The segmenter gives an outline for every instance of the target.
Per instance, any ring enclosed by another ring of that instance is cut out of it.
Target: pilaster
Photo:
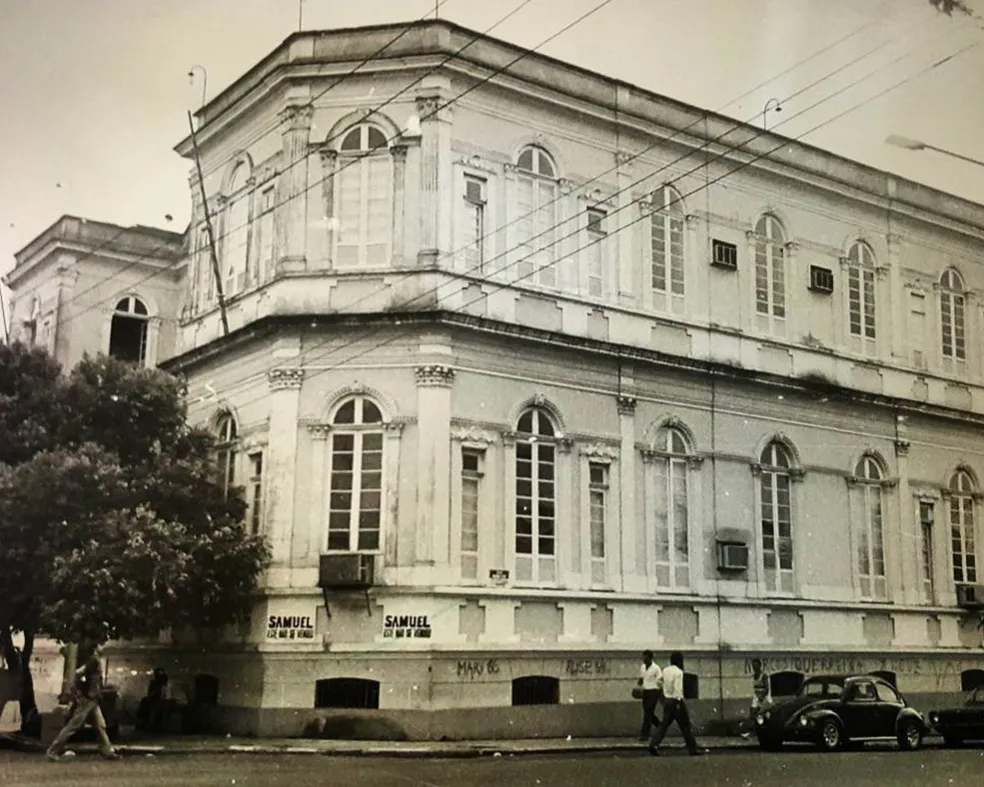
[[[446,181],[446,193],[450,194],[450,156],[441,154],[445,135],[450,142],[450,110],[442,100],[440,93],[417,96],[417,110],[420,121],[420,186],[419,190],[420,246],[418,261],[420,268],[437,264],[444,239],[443,225],[447,223],[450,233],[450,222],[443,222],[440,202],[442,181]]]
[[[394,267],[401,267],[406,254],[405,243],[405,195],[407,152],[408,145],[402,143],[398,143],[390,146],[393,163],[394,182],[393,187],[393,203],[392,214],[393,218],[392,239],[392,263]]]
[[[897,562],[888,575],[890,600],[911,605],[923,603],[921,568],[921,535],[909,483],[909,446],[905,422],[902,416],[897,416],[895,451],[898,474],[898,482],[895,493],[898,509],[898,517],[888,517],[887,522],[897,521],[900,532],[896,534],[889,532],[884,534],[887,540],[886,556],[892,552],[897,553]]]
[[[277,263],[278,272],[304,270],[305,264],[308,164],[309,140],[313,108],[308,104],[287,106],[281,114],[281,119],[287,126],[282,135],[283,171],[277,185],[277,206],[275,214],[278,242],[276,246],[280,254]]]
[[[634,241],[637,235],[635,228],[629,229],[629,224],[633,219],[628,207],[632,200],[631,187],[633,155],[625,152],[616,152],[615,157],[617,168],[617,208],[614,216],[615,226],[609,231],[615,233],[618,279],[617,286],[618,304],[635,305],[640,302],[640,289]]]
[[[878,326],[876,330],[880,332],[887,327],[890,338],[889,349],[893,358],[908,365],[911,361],[911,354],[907,353],[905,344],[907,333],[904,321],[905,295],[902,277],[901,255],[902,249],[901,236],[889,232],[887,236],[889,277],[888,308],[882,311],[889,317],[890,323],[886,326]],[[884,291],[876,293],[876,305],[878,297],[885,295]]]
[[[424,568],[423,572],[418,571],[418,581],[424,581],[420,574],[429,575],[430,582],[439,582],[450,569],[450,447],[451,393],[454,377],[453,367],[437,364],[417,366],[415,371],[418,397],[418,445],[415,566]]]
[[[619,485],[621,542],[621,589],[625,592],[645,592],[646,577],[637,575],[637,549],[645,547],[636,543],[638,507],[636,497],[636,485],[635,416],[637,401],[633,396],[622,395],[617,398],[620,432],[620,452],[619,457],[621,468]]]
[[[334,219],[335,205],[334,188],[338,157],[338,152],[330,148],[321,148],[319,152],[321,167],[321,187],[322,208],[324,219],[324,247],[326,251],[324,268],[329,269],[333,268],[334,252],[335,226]]]
[[[294,521],[295,470],[298,441],[297,437],[300,390],[304,377],[304,369],[284,366],[271,369],[268,373],[269,397],[269,441],[266,449],[264,477],[266,517],[274,568],[286,568],[291,556],[291,544]]]

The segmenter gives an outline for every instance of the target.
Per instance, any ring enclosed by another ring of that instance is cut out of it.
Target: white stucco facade
[[[354,63],[397,35],[397,27],[297,34],[203,109],[197,135],[231,333],[223,337],[197,177],[191,177],[192,221],[170,295],[153,298],[162,317],[158,360],[188,377],[191,420],[236,430],[222,450],[251,503],[248,525],[268,534],[274,557],[251,626],[204,654],[191,644],[117,647],[120,674],[161,661],[174,674],[213,674],[219,681],[217,721],[237,731],[296,733],[316,717],[344,712],[382,715],[414,737],[632,733],[638,720],[628,698],[642,648],[684,651],[704,723],[736,716],[750,692],[748,659],[761,655],[776,673],[867,670],[889,671],[916,704],[960,691],[984,666],[976,617],[958,603],[958,586],[976,586],[984,447],[983,208],[769,133],[743,129],[720,142],[732,121],[533,54],[497,74],[520,50],[482,38],[464,59],[441,62],[471,38],[470,32],[436,20],[401,38],[389,55],[347,76]],[[367,592],[318,588],[321,556],[352,552],[373,556],[374,582]],[[737,557],[738,567],[721,568],[725,543]]]

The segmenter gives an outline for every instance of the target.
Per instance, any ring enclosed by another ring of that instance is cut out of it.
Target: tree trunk
[[[24,648],[21,653],[14,645],[10,627],[2,627],[0,631],[0,648],[9,669],[20,674],[20,691],[19,706],[21,718],[21,733],[40,738],[40,726],[30,665],[35,637],[34,632],[29,630],[24,632]]]

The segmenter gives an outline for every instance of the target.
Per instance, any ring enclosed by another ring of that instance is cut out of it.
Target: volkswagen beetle
[[[823,750],[832,751],[845,746],[859,746],[870,741],[896,741],[902,750],[914,750],[920,747],[927,726],[922,715],[908,704],[900,693],[886,681],[874,676],[823,675],[807,679],[796,696],[759,712],[755,719],[755,732],[760,745],[765,749],[777,750],[788,742],[813,743]]]

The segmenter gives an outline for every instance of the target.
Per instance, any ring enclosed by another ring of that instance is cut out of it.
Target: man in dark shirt
[[[59,760],[67,742],[83,725],[90,716],[99,738],[101,755],[107,759],[119,759],[107,735],[105,720],[98,702],[103,694],[102,666],[98,654],[92,654],[83,666],[75,671],[70,688],[74,701],[74,710],[69,720],[47,750],[47,758],[54,761]]]

